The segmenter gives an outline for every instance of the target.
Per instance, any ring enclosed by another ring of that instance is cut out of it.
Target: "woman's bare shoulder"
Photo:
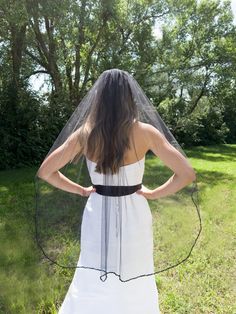
[[[137,125],[138,129],[139,129],[143,132],[144,132],[146,136],[156,134],[161,134],[161,133],[157,128],[152,125],[148,123],[140,122],[142,121],[137,121]]]
[[[140,130],[136,133],[141,136],[139,136],[141,141],[144,141],[147,147],[147,150],[151,150],[154,152],[156,149],[156,147],[160,147],[167,143],[167,141],[163,135],[157,128],[152,125],[148,123],[143,123],[145,122],[138,121],[137,128]]]

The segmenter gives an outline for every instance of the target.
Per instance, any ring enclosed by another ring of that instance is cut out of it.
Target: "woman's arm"
[[[153,190],[148,189],[144,187],[136,193],[141,194],[150,199],[156,199],[167,196],[176,192],[180,190],[184,187],[189,184],[196,179],[196,175],[194,170],[187,159],[175,148],[171,145],[163,135],[154,127],[148,124],[143,124],[144,130],[146,133],[147,144],[149,149],[157,156],[162,160],[165,165],[171,169],[174,173],[164,184],[160,186]]]
[[[37,173],[37,176],[54,186],[58,188],[72,193],[79,194],[83,196],[89,196],[91,192],[96,190],[92,187],[84,187],[72,181],[62,174],[59,170],[70,161],[71,161],[80,150],[81,149],[78,138],[79,136],[79,129],[73,133],[62,145],[55,150],[44,160]]]

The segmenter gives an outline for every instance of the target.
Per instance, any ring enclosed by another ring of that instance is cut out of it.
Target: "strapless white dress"
[[[100,276],[100,272],[96,270],[83,268],[76,268],[72,281],[62,304],[59,310],[58,314],[160,314],[159,306],[158,293],[154,275],[145,276],[125,282],[120,281],[118,276],[112,273],[108,273],[106,281],[101,281]],[[135,252],[136,256],[131,256],[130,260],[149,266],[153,264],[153,252],[148,247],[147,243],[152,243],[152,215],[147,200],[141,195],[134,193],[132,194],[132,205],[127,212],[125,217],[126,221],[132,222],[121,227],[132,230],[137,230],[134,241],[140,245],[139,250]],[[95,192],[89,196],[84,209],[81,228],[81,250],[78,265],[89,265],[89,258],[91,261],[91,255],[86,252],[86,244],[91,242],[95,243],[99,232],[99,222],[101,219],[101,213],[100,208],[102,195]],[[134,185],[139,184],[142,180],[144,171],[145,157],[139,161],[121,167],[126,173],[128,180],[127,185]],[[91,179],[94,184],[103,184],[102,175],[94,171],[96,164],[88,159],[86,160]],[[119,196],[123,198],[126,196]],[[135,263],[133,268],[135,269]]]

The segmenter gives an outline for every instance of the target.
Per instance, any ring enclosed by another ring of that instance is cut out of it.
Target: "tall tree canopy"
[[[234,142],[236,138],[235,91],[236,40],[230,1],[210,0],[181,0],[177,2],[170,0],[150,1],[144,0],[102,0],[98,1],[84,0],[56,0],[52,1],[38,0],[13,1],[0,0],[0,120],[1,149],[0,168],[12,167],[24,164],[36,164],[40,161],[58,133],[76,106],[102,71],[114,67],[121,68],[133,74],[140,83],[176,136],[185,145],[207,144],[221,142]],[[31,90],[30,79],[36,75],[43,75],[48,78],[50,91],[41,96]],[[157,38],[152,30],[157,26],[163,35]]]

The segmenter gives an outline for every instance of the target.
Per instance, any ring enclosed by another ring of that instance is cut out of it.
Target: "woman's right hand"
[[[142,195],[147,199],[153,200],[157,199],[157,198],[155,194],[155,190],[148,189],[148,188],[143,185],[142,184],[142,188],[136,191],[136,193]]]
[[[84,197],[88,197],[91,193],[96,192],[96,189],[92,186],[86,187],[82,187],[81,185],[81,188],[79,192],[80,195]]]

